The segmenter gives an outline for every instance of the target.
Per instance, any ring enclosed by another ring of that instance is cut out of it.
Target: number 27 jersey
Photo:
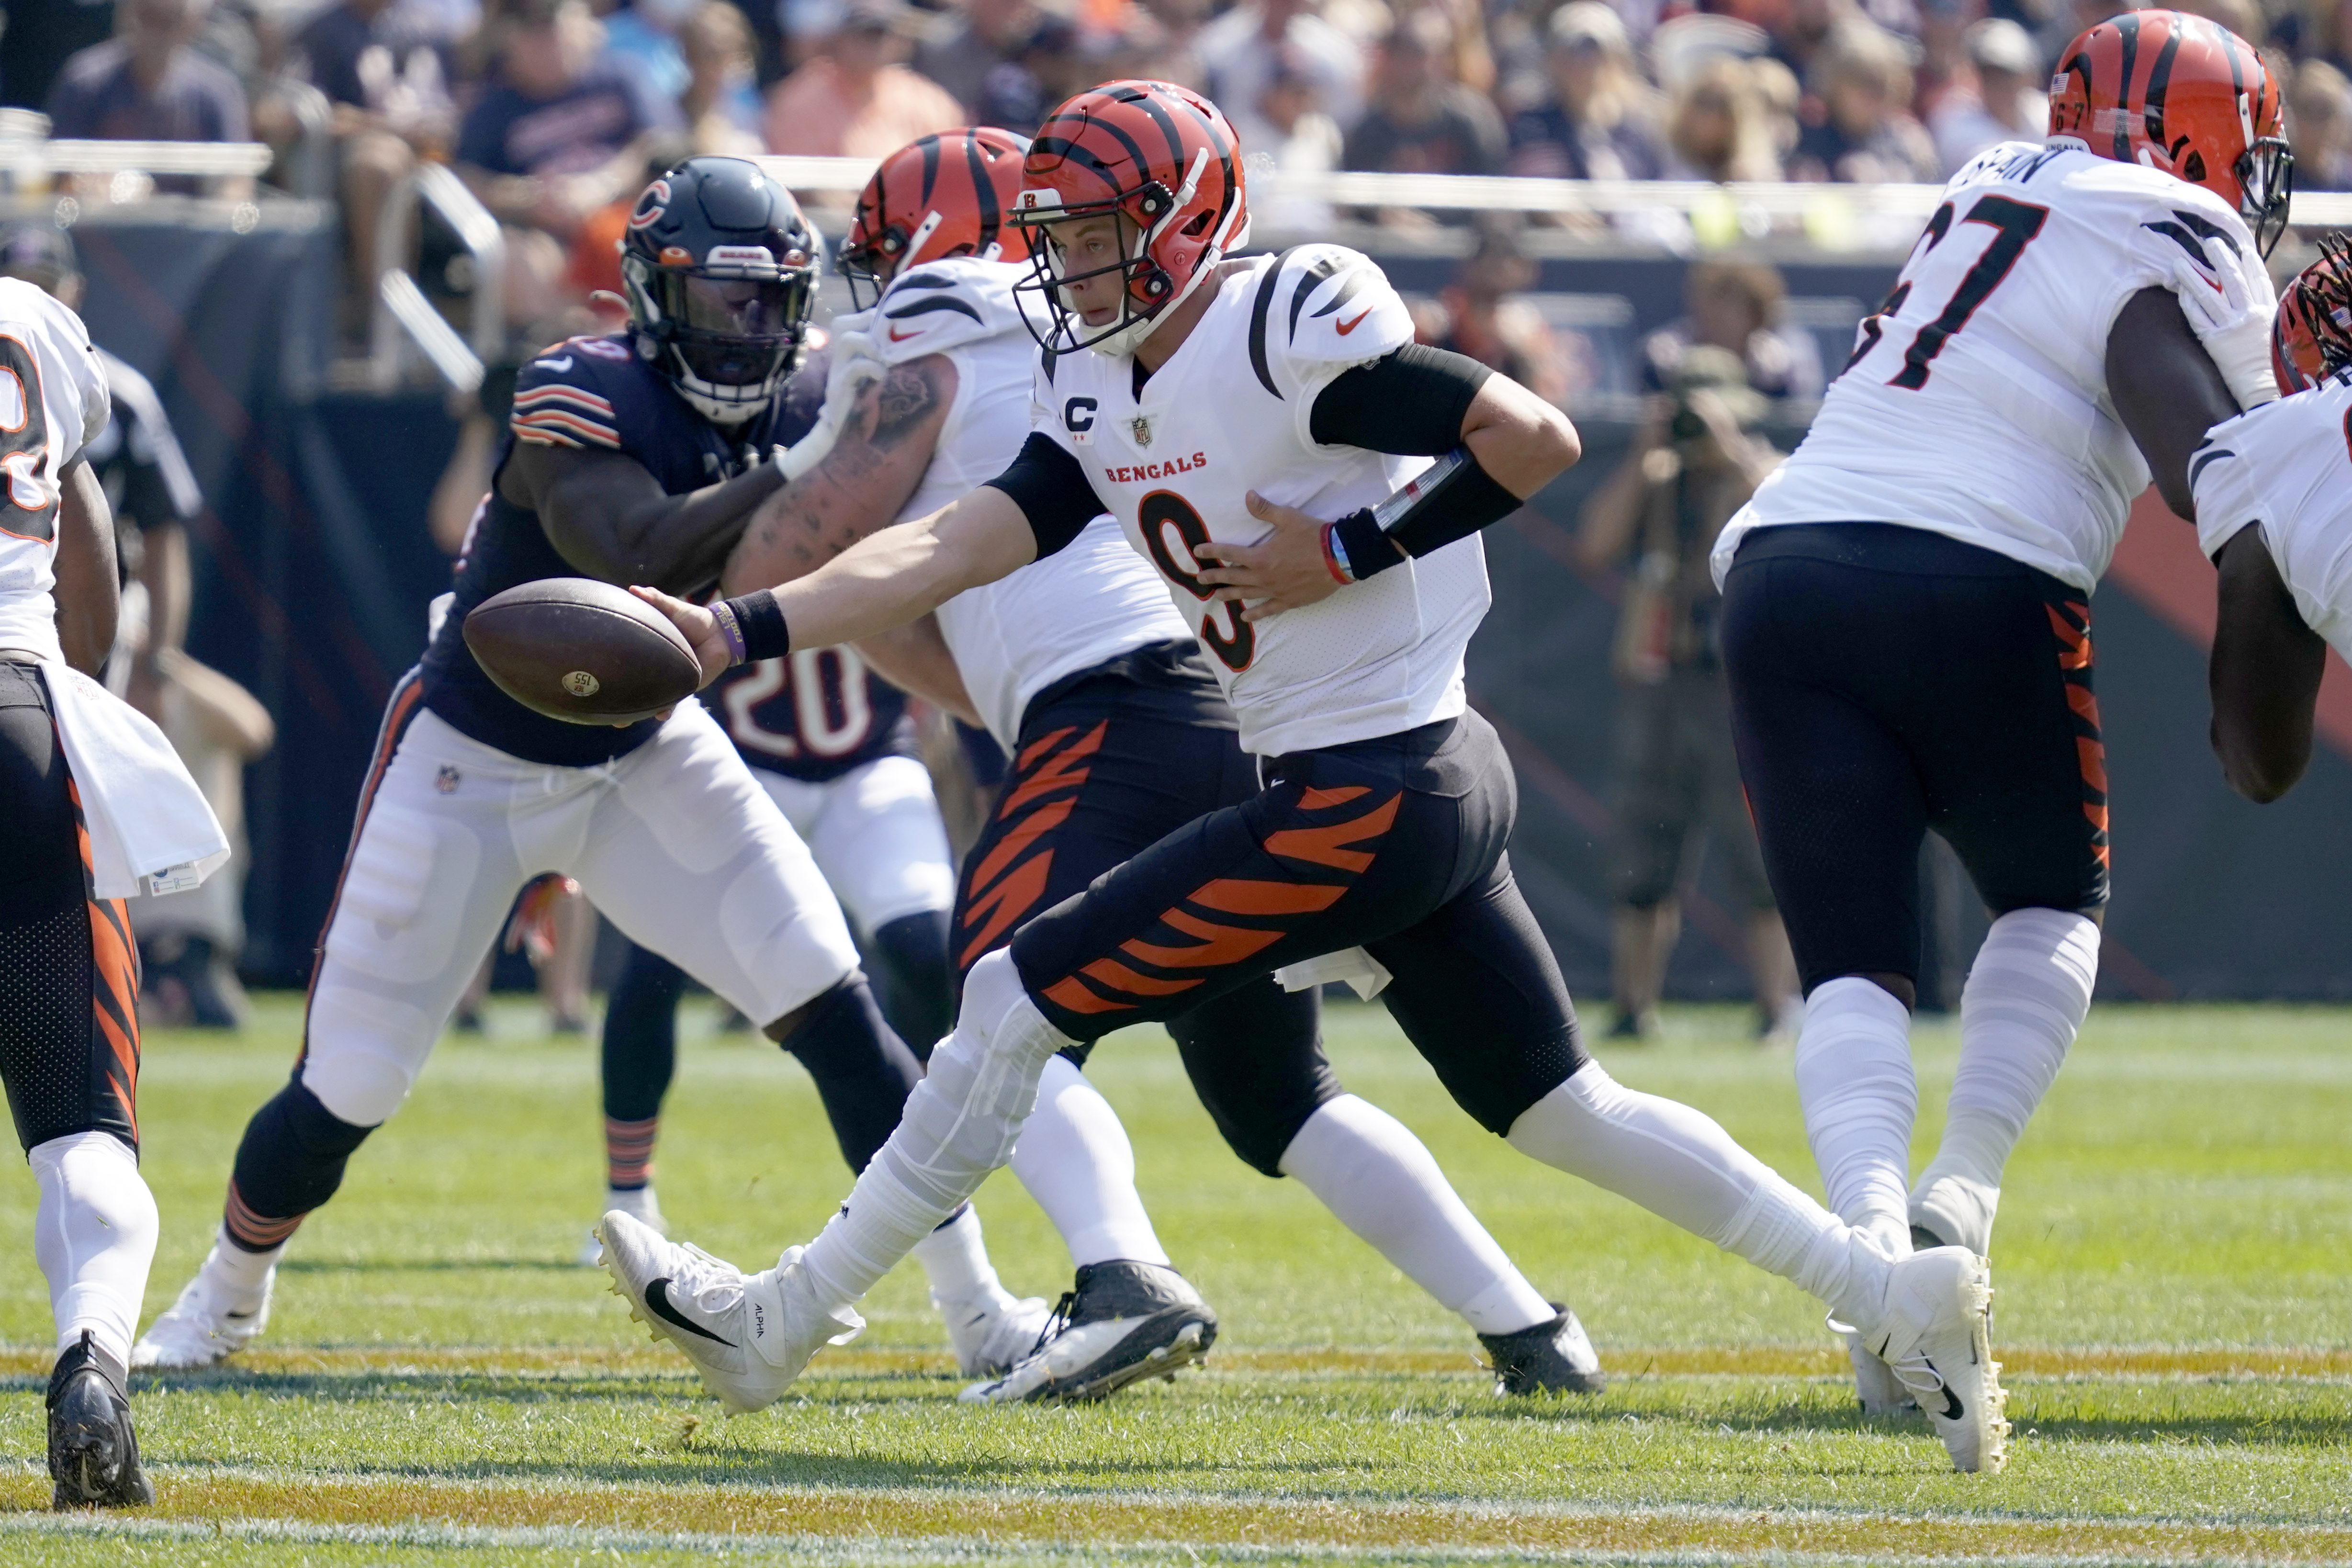
[[[2267,291],[2269,283],[2244,223],[2218,195],[2165,174],[2081,152],[2012,142],[1982,153],[1954,176],[1882,310],[1860,325],[1854,355],[1831,388],[1806,439],[1724,531],[1712,558],[1719,584],[1748,529],[1781,524],[1872,521],[1913,525],[2003,554],[2088,592],[2105,572],[2134,500],[2149,484],[2149,469],[2115,413],[2104,369],[2109,333],[2122,307],[2142,289],[2175,287],[2175,263],[2201,258],[2208,237],[2237,249],[2251,288]]]

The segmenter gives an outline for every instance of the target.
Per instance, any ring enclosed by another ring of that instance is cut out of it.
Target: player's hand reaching
[[[731,665],[732,652],[711,610],[676,597],[651,586],[635,585],[629,592],[667,616],[692,647],[701,671],[700,686],[707,686]]]
[[[1342,585],[1327,561],[1322,543],[1325,522],[1297,509],[1270,502],[1253,489],[1245,496],[1249,514],[1271,526],[1256,542],[1248,544],[1209,541],[1195,547],[1193,554],[1210,566],[1197,574],[1201,583],[1215,587],[1217,599],[1245,604],[1241,619],[1253,622],[1321,601]]]

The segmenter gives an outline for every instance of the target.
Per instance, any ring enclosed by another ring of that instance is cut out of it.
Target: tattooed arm
[[[933,354],[898,366],[860,393],[833,449],[815,468],[761,504],[727,564],[721,591],[734,595],[802,577],[896,519],[921,480],[956,394],[958,376],[950,360]]]

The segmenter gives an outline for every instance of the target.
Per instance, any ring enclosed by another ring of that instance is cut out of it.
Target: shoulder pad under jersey
[[[1265,265],[1255,281],[1248,340],[1250,365],[1256,380],[1276,397],[1287,398],[1305,386],[1324,381],[1334,368],[1367,363],[1389,354],[1414,339],[1411,312],[1375,262],[1362,254],[1337,245],[1316,243],[1292,247]]]
[[[643,417],[644,382],[651,380],[635,363],[626,335],[567,339],[524,363],[519,372],[509,425],[519,440],[537,445],[619,450],[625,446],[621,433]]]
[[[864,324],[886,363],[894,364],[1012,332],[1027,337],[1013,288],[1030,270],[1024,264],[981,261],[959,258],[916,267],[895,278]]]

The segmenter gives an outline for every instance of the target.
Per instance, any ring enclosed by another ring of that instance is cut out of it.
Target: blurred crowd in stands
[[[331,139],[356,280],[371,277],[386,193],[421,159],[450,163],[509,230],[508,317],[525,331],[618,279],[611,244],[647,173],[688,152],[880,155],[924,132],[979,121],[1026,132],[1067,92],[1114,76],[1153,76],[1202,87],[1227,110],[1261,167],[1636,180],[1936,182],[1992,142],[2042,133],[2051,65],[2072,35],[2122,6],[2110,0],[11,0],[0,42],[0,102],[47,112],[56,137],[268,142],[290,160],[307,128]],[[2191,0],[2191,7],[2263,44],[2284,81],[2301,189],[2352,189],[2352,0]],[[1321,202],[1271,194],[1259,216],[1270,231],[1314,231],[1335,216]],[[1453,220],[1409,206],[1358,216],[1408,228]]]

